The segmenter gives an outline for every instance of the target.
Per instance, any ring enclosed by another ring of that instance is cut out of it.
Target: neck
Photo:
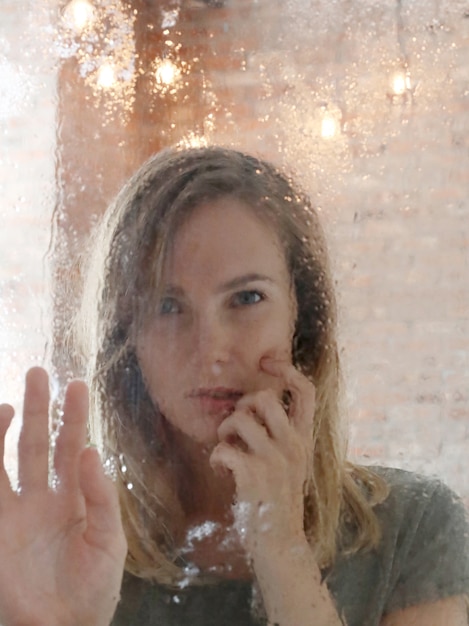
[[[235,497],[235,486],[234,479],[229,471],[224,477],[215,472],[210,464],[210,455],[212,450],[188,439],[182,435],[174,437],[173,444],[173,452],[172,457],[175,461],[177,487],[181,504],[185,512],[188,525],[209,520],[224,525],[231,522],[232,514],[232,507]]]
[[[185,515],[181,552],[186,560],[196,566],[199,571],[224,578],[248,579],[252,576],[246,555],[233,524],[233,504],[235,496],[235,486],[231,472],[223,477],[216,474],[209,463],[210,451],[191,445],[191,453],[184,447],[184,456],[181,455],[182,448],[178,446],[177,480],[179,496]]]

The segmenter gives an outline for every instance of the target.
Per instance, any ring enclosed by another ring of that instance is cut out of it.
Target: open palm
[[[0,623],[5,626],[109,626],[118,600],[126,551],[126,543],[121,523],[118,498],[114,485],[104,474],[97,451],[86,447],[86,426],[88,406],[87,389],[83,382],[75,381],[68,386],[63,411],[63,422],[54,451],[54,465],[58,480],[57,488],[50,489],[48,478],[49,452],[48,411],[49,399],[47,374],[41,368],[33,368],[27,374],[22,428],[18,446],[18,465],[19,491],[13,491],[3,465],[4,438],[14,411],[9,405],[0,405],[0,541]]]

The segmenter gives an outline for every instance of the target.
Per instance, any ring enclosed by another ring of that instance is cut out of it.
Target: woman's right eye
[[[175,298],[171,297],[163,297],[160,302],[158,311],[160,315],[167,315],[176,314],[181,312],[181,308],[179,302]]]

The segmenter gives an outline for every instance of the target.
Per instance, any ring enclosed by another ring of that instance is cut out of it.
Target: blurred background
[[[75,375],[72,356],[63,349],[63,339],[80,296],[77,257],[91,228],[128,175],[153,152],[172,144],[200,145],[220,143],[265,156],[296,176],[320,209],[329,238],[340,302],[341,347],[347,384],[346,412],[350,428],[350,454],[364,463],[384,463],[440,476],[469,502],[469,6],[466,0],[195,0],[0,0],[0,398],[20,410],[24,373],[31,364],[46,364],[52,371],[53,398],[60,398],[65,382]],[[10,433],[8,464],[14,466],[14,443],[19,423],[17,419]]]

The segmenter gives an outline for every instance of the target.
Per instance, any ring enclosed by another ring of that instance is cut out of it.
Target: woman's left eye
[[[232,302],[234,306],[243,306],[256,304],[262,301],[264,298],[263,294],[256,290],[244,290],[237,293],[233,296]]]

